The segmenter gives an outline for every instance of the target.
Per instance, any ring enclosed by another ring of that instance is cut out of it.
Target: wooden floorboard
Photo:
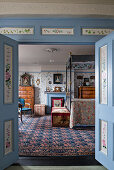
[[[66,156],[68,157],[19,157],[19,160],[13,165],[29,166],[80,166],[95,165],[102,165],[97,161],[95,160],[94,156],[82,156],[70,157]]]

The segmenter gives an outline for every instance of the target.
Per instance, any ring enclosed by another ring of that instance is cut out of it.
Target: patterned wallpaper
[[[57,74],[57,72],[51,71],[47,72],[49,71],[44,71],[40,72],[26,72],[29,73],[31,76],[31,84],[34,85],[35,91],[35,104],[46,104],[47,102],[47,94],[45,94],[46,88],[46,86],[50,88],[51,89],[52,89],[56,86],[57,87],[65,88],[66,86],[66,75],[65,71],[60,71],[59,73],[63,74],[63,84],[53,84],[53,74]],[[95,71],[94,69],[90,69],[88,70],[74,70],[74,72],[72,72],[72,89],[73,93],[75,90],[75,92],[74,96],[72,92],[72,98],[78,98],[78,87],[80,84],[80,79],[77,79],[77,76],[83,76],[83,79],[81,81],[83,84],[84,78],[89,78],[89,82],[94,84],[95,82],[95,80],[91,79],[90,80],[90,76],[95,76]],[[25,73],[25,72],[20,71],[19,73],[19,77]],[[67,81],[68,83],[70,79],[69,78],[70,74],[68,73]],[[40,81],[40,83],[41,84],[37,85],[37,79],[41,80]],[[20,80],[19,81],[20,83]]]
[[[63,74],[63,84],[53,84],[53,74],[57,74],[57,72],[47,72],[33,73],[29,72],[29,73],[31,76],[31,84],[33,84],[35,88],[35,104],[46,104],[47,102],[47,95],[44,93],[46,89],[46,86],[50,88],[51,89],[55,87],[56,85],[56,87],[60,87],[65,88],[66,84],[65,85],[66,77],[66,73],[64,72],[58,72],[62,74]],[[38,86],[36,80],[39,79],[40,79],[40,83]],[[20,72],[19,75],[20,75],[19,77],[26,72]],[[52,84],[48,84],[50,83],[52,82]],[[20,80],[19,81],[20,83]]]

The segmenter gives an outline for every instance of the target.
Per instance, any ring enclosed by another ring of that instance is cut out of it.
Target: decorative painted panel
[[[100,104],[107,104],[107,45],[103,46],[100,48]]]
[[[13,101],[13,97],[12,90],[13,92],[12,83],[12,54],[13,48],[10,46],[5,44],[4,47],[4,102],[5,104],[12,103]]]
[[[114,29],[108,29],[94,28],[82,28],[82,35],[106,35],[112,32],[113,30],[114,32]]]
[[[42,28],[42,35],[74,35],[74,29],[72,28]]]
[[[1,27],[0,30],[0,34],[34,34],[34,28],[22,28],[18,27],[20,28],[16,27],[17,28],[11,27]]]
[[[101,150],[103,153],[107,155],[107,122],[103,120],[101,120]]]
[[[72,66],[72,68],[78,70],[82,70],[95,69],[95,62],[76,62],[78,63],[74,63]]]
[[[13,144],[12,141],[13,143],[12,136],[13,136],[12,131],[13,133],[12,126],[12,122],[13,124],[12,120],[8,120],[10,121],[5,121],[4,130],[4,154],[6,155],[14,150],[12,148]]]

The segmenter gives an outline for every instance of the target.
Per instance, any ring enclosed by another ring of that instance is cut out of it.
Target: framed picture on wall
[[[21,78],[21,85],[24,86],[31,86],[31,76],[25,72],[26,73],[22,75]]]
[[[63,82],[63,75],[61,74],[53,74],[53,83],[56,84],[62,84]]]

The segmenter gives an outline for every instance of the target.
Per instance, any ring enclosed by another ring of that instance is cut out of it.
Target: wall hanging
[[[13,47],[10,46],[6,44],[4,46],[4,102],[5,104],[9,104],[13,102],[13,92],[12,77],[12,67],[13,61],[12,63],[13,59],[12,52],[13,51]]]
[[[74,29],[72,28],[42,28],[42,35],[74,35]]]
[[[110,29],[96,28],[82,28],[82,35],[106,35],[112,32],[113,30],[114,32],[114,29]]]
[[[26,28],[28,27],[25,28],[21,27],[23,28],[15,27],[17,28],[13,27],[1,27],[0,30],[0,34],[34,34],[34,28]]]

